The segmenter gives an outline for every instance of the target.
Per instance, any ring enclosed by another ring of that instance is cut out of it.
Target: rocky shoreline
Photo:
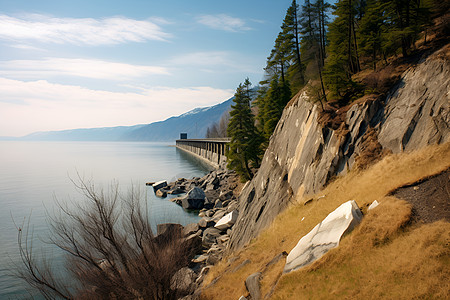
[[[229,243],[231,232],[239,214],[237,193],[238,177],[234,171],[221,168],[209,173],[203,177],[197,177],[190,179],[180,178],[174,182],[161,181],[147,184],[154,188],[155,195],[161,198],[165,198],[169,195],[184,195],[169,200],[189,210],[198,210],[201,218],[198,222],[182,226],[178,224],[159,224],[157,230],[158,235],[171,230],[182,230],[184,238],[192,244],[198,250],[196,256],[192,258],[190,266],[180,269],[175,276],[176,288],[183,290],[188,296],[182,299],[197,299],[200,285],[210,268],[220,260]]]

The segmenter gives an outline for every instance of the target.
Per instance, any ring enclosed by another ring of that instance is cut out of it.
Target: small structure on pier
[[[229,138],[218,138],[196,139],[183,139],[180,133],[180,139],[176,141],[176,147],[196,156],[206,161],[210,164],[217,168],[221,166],[226,164],[227,159],[225,154],[230,140]]]

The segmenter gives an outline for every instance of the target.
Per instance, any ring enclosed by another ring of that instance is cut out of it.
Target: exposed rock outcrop
[[[354,166],[357,158],[364,153],[368,137],[385,149],[394,152],[417,149],[431,143],[442,143],[450,140],[449,126],[450,122],[449,103],[450,67],[446,54],[449,46],[445,47],[406,72],[385,100],[376,99],[355,103],[347,112],[339,130],[319,123],[320,107],[310,102],[305,91],[299,92],[285,109],[281,118],[271,138],[260,168],[253,180],[246,185],[239,198],[239,216],[231,234],[230,245],[231,250],[239,249],[260,233],[290,202],[299,197],[317,192],[334,176],[345,173]]]
[[[342,236],[353,229],[356,225],[360,223],[362,219],[362,214],[358,206],[354,200],[351,200],[342,204],[327,216],[322,222],[318,224],[307,234],[301,238],[296,246],[291,251],[287,257],[284,272],[287,273],[308,265],[321,257],[331,249],[337,247]]]
[[[449,130],[450,118],[449,106],[450,100],[450,65],[443,49],[430,57],[413,69],[407,70],[401,80],[387,98],[383,118],[379,125],[379,141],[383,147],[390,149],[393,153],[417,149],[425,146],[429,144],[441,143],[450,140]]]

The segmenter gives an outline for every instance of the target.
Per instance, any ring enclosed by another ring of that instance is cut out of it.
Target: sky
[[[201,0],[129,0],[125,1],[113,0],[70,0],[0,0],[0,136],[23,136],[34,132],[97,127],[124,126],[153,123],[186,112],[194,108],[215,105],[232,97],[237,86],[248,77],[253,84],[257,84],[263,77],[263,69],[291,0],[229,0],[225,1]]]

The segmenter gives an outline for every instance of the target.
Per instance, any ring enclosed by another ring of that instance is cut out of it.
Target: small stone
[[[217,239],[217,240],[222,243],[224,243],[228,241],[229,241],[230,237],[229,235],[223,235],[221,236]]]
[[[199,256],[198,257],[191,260],[191,261],[195,263],[199,263],[206,262],[207,258],[208,260],[208,255],[205,255],[203,254]]]
[[[214,213],[213,217],[212,217],[215,222],[217,223],[227,212],[224,210],[218,209],[220,210],[218,210]]]
[[[158,197],[164,198],[167,197],[167,193],[166,191],[162,189],[158,189],[155,194]]]
[[[211,227],[215,225],[217,223],[215,222],[209,217],[204,217],[198,222],[198,226],[204,228]]]
[[[219,261],[219,257],[217,255],[211,254],[213,255],[209,255],[207,259],[206,263],[210,265],[214,265]]]
[[[187,236],[197,232],[199,229],[199,225],[196,223],[192,223],[187,225],[186,225],[183,230],[184,235]]]
[[[302,204],[306,205],[310,204],[311,202],[312,204],[313,198],[311,198],[307,200]]]
[[[216,224],[215,227],[216,228],[220,230],[225,230],[230,227],[234,225],[234,224],[237,220],[238,216],[238,212],[235,210],[222,217]]]
[[[202,243],[204,247],[208,248],[215,243],[216,243],[216,238],[220,236],[221,231],[213,227],[209,227],[211,228],[207,228],[203,233]]]
[[[260,283],[261,273],[259,272],[255,273],[254,273],[247,277],[245,281],[245,285],[250,294],[251,298],[252,299],[256,300],[261,298],[260,285]]]
[[[379,202],[376,200],[374,200],[370,205],[368,208],[368,210],[369,210],[373,209],[379,205]]]

